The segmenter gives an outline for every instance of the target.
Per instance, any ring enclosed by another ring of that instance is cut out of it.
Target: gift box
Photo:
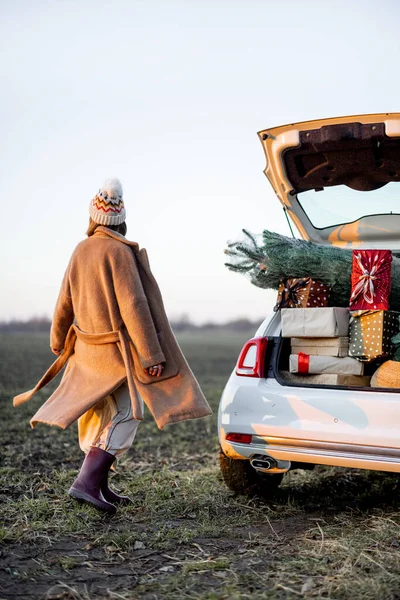
[[[291,346],[292,354],[297,354],[301,353],[305,354],[316,355],[333,356],[344,357],[348,355],[349,343],[349,339],[346,335],[342,337],[330,338],[303,338],[293,337],[291,340]]]
[[[295,384],[328,385],[332,386],[339,385],[347,386],[366,387],[370,387],[371,377],[369,376],[335,374],[328,374],[300,375],[292,373],[283,370],[280,374],[282,378],[288,382]]]
[[[316,307],[324,307],[328,305],[329,287],[320,282],[310,278],[286,278],[281,280],[279,285],[277,301],[273,311],[277,311],[283,308]]]
[[[322,338],[347,336],[349,325],[349,310],[346,308],[317,307],[319,308],[300,308],[293,310],[289,308],[281,310],[282,337],[317,337]]]
[[[391,286],[391,273],[392,253],[388,250],[353,250],[352,263],[350,310],[389,310],[389,298]]]
[[[399,312],[379,310],[381,311],[352,311],[350,314],[350,327],[349,336],[350,340],[349,351],[349,355],[356,358],[361,361],[370,361],[378,357],[385,356],[390,356],[393,350],[393,344],[391,338],[399,332]]]
[[[302,375],[311,374],[322,374],[320,373],[337,374],[363,375],[364,369],[363,363],[351,357],[336,357],[311,355],[299,353],[300,354],[291,354],[289,358],[289,371],[292,373],[298,373]]]

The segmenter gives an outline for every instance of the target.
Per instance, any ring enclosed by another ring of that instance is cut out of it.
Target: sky
[[[195,322],[224,321],[238,317],[263,318],[272,310],[276,292],[255,288],[244,276],[227,271],[223,251],[228,241],[242,239],[242,227],[259,234],[265,229],[291,235],[280,205],[264,174],[265,156],[256,131],[290,122],[342,115],[400,111],[399,36],[400,3],[396,0],[179,0],[0,0],[0,114],[1,128],[0,161],[1,233],[0,320],[52,315],[63,273],[76,244],[85,237],[89,202],[107,177],[118,177],[123,185],[129,238],[146,248],[170,318],[188,314]]]

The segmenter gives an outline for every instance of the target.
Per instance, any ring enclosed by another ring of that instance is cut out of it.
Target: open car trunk
[[[382,361],[365,363],[364,368],[363,376],[360,377],[348,375],[337,383],[332,383],[333,375],[330,380],[326,373],[314,377],[307,375],[302,375],[289,372],[289,358],[291,353],[290,338],[274,338],[275,351],[273,353],[271,368],[269,375],[274,377],[281,385],[299,387],[326,388],[331,388],[357,390],[375,392],[379,389],[379,392],[400,393],[400,388],[376,388],[370,386],[370,379]]]
[[[398,324],[400,314],[396,297],[379,307],[375,306],[377,293],[367,291],[383,285],[385,267],[388,272],[386,282],[389,297],[392,258],[388,252],[379,254],[378,250],[400,251],[400,113],[383,113],[317,120],[285,125],[260,131],[259,135],[267,161],[265,173],[286,213],[293,222],[303,239],[322,244],[370,251],[353,254],[352,275],[357,261],[357,279],[352,280],[350,310],[355,312],[358,301],[361,307],[360,314],[350,313],[351,332],[341,334],[347,337],[348,355],[338,354],[337,364],[325,364],[319,355],[325,354],[321,348],[301,351],[290,347],[290,339],[279,339],[275,363],[275,376],[282,384],[296,386],[340,387],[354,389],[400,391],[400,362],[398,387],[382,387],[381,382],[386,385],[386,374],[379,383],[376,375],[370,387],[371,376],[391,357],[390,340],[399,331]],[[300,286],[296,277],[305,279],[306,275],[297,273],[286,273],[281,292],[290,311],[297,312],[296,304],[305,307],[315,306],[318,313],[324,305],[321,298],[316,298],[314,306],[305,299],[307,291],[295,292],[295,285]],[[306,272],[311,285],[325,286],[327,282],[319,279],[318,273]],[[354,287],[361,287],[364,300],[369,295],[371,304],[352,299],[355,293],[362,294]],[[382,352],[374,354],[374,344],[382,344]],[[366,345],[371,354],[362,355]],[[297,334],[306,340],[311,334]],[[312,319],[320,321],[321,313]],[[356,370],[361,363],[360,373]],[[322,335],[316,330],[315,336]],[[265,269],[268,273],[268,260]]]

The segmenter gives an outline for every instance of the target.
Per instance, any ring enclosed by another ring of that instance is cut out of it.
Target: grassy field
[[[352,600],[400,600],[400,510],[398,477],[380,473],[318,467],[314,472],[297,471],[286,475],[281,489],[272,501],[233,495],[224,485],[219,476],[216,414],[220,394],[245,337],[236,335],[180,336],[181,345],[215,412],[211,418],[183,423],[158,431],[149,415],[139,428],[137,440],[112,480],[116,488],[132,495],[133,505],[120,509],[115,517],[103,516],[90,507],[77,504],[65,494],[83,460],[76,439],[76,427],[63,431],[45,426],[29,429],[29,418],[51,390],[18,409],[12,409],[11,396],[32,386],[52,359],[46,336],[17,334],[0,337],[1,466],[0,499],[2,516],[0,526],[0,598],[84,599],[207,600],[321,598]]]

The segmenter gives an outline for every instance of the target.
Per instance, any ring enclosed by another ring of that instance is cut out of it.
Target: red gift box
[[[392,253],[388,250],[353,250],[352,265],[350,310],[389,310],[389,298],[391,286],[391,271]]]

